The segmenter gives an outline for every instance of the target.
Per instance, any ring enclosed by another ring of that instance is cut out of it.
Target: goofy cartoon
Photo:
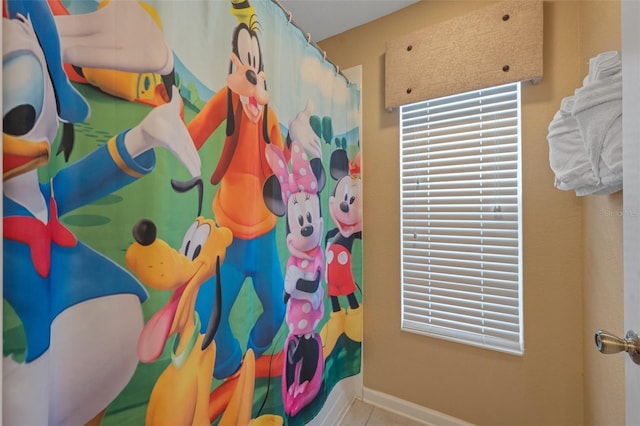
[[[262,311],[250,333],[247,346],[258,358],[269,348],[283,321],[286,308],[282,302],[283,276],[277,251],[275,230],[276,218],[267,208],[262,197],[262,187],[271,171],[265,157],[265,148],[269,143],[284,149],[277,115],[268,106],[269,99],[262,52],[256,31],[258,25],[254,9],[247,0],[231,0],[232,14],[239,20],[233,34],[231,58],[227,86],[216,93],[187,127],[198,150],[226,118],[226,138],[221,157],[211,179],[213,185],[219,184],[212,207],[219,224],[230,229],[233,234],[233,241],[227,251],[227,257],[221,269],[225,282],[222,292],[221,321],[215,338],[218,350],[214,372],[215,378],[226,378],[233,374],[242,362],[243,351],[228,322],[230,312],[246,278],[251,278],[255,292],[261,304]],[[201,318],[208,318],[213,305],[214,282],[210,279],[201,287],[196,306]],[[320,150],[319,140],[305,139],[304,150],[318,154]],[[288,146],[284,152],[290,157]]]

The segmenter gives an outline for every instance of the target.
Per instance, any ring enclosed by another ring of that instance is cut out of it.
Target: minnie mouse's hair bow
[[[318,192],[318,182],[312,169],[308,156],[300,144],[294,141],[291,146],[291,172],[289,172],[283,152],[277,147],[272,144],[267,146],[265,152],[268,164],[280,182],[282,193],[282,198],[285,204],[293,193],[303,192],[314,194]]]

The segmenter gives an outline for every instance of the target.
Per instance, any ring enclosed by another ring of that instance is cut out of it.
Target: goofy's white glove
[[[295,118],[289,123],[289,137],[292,142],[295,141],[301,145],[310,158],[318,158],[322,159],[322,151],[320,138],[316,134],[310,124],[310,118],[314,107],[312,101],[308,99],[305,109],[297,114]]]

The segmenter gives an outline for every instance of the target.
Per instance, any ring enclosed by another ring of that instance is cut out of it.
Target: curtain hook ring
[[[336,70],[336,74],[335,74],[336,76],[339,75],[340,71],[339,70],[339,66],[337,65],[335,65]]]
[[[310,44],[311,40],[311,34],[309,33],[307,33],[307,47]]]
[[[287,11],[288,15],[288,23],[289,25],[292,21],[292,13],[291,11]]]
[[[326,60],[326,51],[323,51],[323,64]]]

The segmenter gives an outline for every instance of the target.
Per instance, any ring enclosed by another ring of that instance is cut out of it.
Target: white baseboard
[[[326,426],[339,424],[353,402],[357,398],[362,398],[362,373],[355,376],[349,377],[338,382],[330,392],[325,403],[319,413],[307,424],[313,426]]]
[[[472,424],[445,414],[410,402],[375,390],[364,387],[363,390],[363,400],[364,402],[405,417],[422,424],[433,426],[470,426]]]

